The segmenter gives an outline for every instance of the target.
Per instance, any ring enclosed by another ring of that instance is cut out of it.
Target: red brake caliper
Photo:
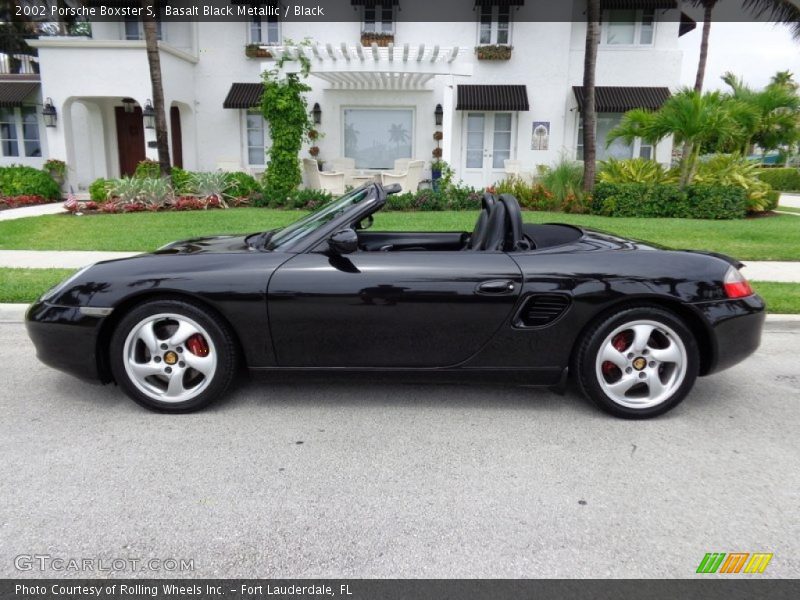
[[[197,333],[188,338],[185,343],[188,350],[193,354],[199,357],[204,357],[209,355],[209,348],[205,338],[201,334]]]
[[[628,344],[623,331],[614,337],[612,344],[616,350],[623,352],[627,348]],[[613,363],[609,361],[603,362],[602,369],[605,376],[611,374],[619,368]]]

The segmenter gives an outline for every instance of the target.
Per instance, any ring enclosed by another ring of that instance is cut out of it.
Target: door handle
[[[482,294],[491,294],[496,295],[512,293],[515,289],[515,285],[513,281],[507,280],[494,280],[488,281],[479,284],[477,291]]]

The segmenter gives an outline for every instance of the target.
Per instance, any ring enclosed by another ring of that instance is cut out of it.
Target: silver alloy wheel
[[[613,402],[629,408],[640,409],[651,408],[668,400],[680,387],[686,377],[688,357],[685,345],[680,337],[674,330],[660,322],[649,320],[635,320],[615,328],[604,340],[599,349],[596,359],[596,376],[603,391]]]
[[[212,380],[217,368],[217,353],[211,337],[206,330],[195,321],[183,315],[168,313],[151,315],[142,320],[128,333],[123,348],[123,364],[130,381],[142,392],[154,400],[173,403],[183,402],[196,397],[206,389]]]

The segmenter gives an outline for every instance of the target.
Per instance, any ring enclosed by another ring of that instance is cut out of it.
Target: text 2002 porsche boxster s
[[[491,373],[510,380],[549,385],[562,385],[569,371],[584,394],[608,412],[627,418],[653,417],[674,407],[689,393],[697,376],[717,372],[743,360],[759,346],[766,307],[737,269],[742,266],[728,257],[689,251],[675,251],[571,226],[523,224],[518,203],[512,196],[486,196],[473,232],[371,232],[372,216],[398,188],[373,185],[358,188],[283,229],[247,235],[204,238],[172,243],[153,253],[120,260],[102,262],[82,270],[43,295],[27,312],[27,327],[42,362],[76,375],[120,385],[134,400],[149,408],[173,412],[199,409],[224,393],[240,369],[441,371],[464,376]]]

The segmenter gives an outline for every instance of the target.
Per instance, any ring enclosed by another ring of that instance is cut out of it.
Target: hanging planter
[[[259,44],[249,44],[245,46],[245,53],[248,58],[264,58],[268,59],[273,58],[272,53],[267,49],[263,47]]]
[[[484,45],[476,46],[475,50],[478,60],[509,60],[511,57],[513,47],[509,45]]]
[[[394,34],[390,33],[366,32],[362,32],[361,37],[361,46],[370,46],[375,43],[380,47],[385,47],[394,42]]]

